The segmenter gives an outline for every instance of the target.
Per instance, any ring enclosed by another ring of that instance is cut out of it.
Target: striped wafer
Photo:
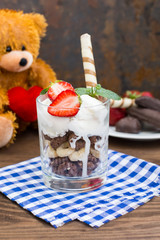
[[[120,100],[116,100],[110,99],[110,107],[115,108],[128,108],[132,106],[136,106],[135,101],[135,99],[125,98],[121,98]]]
[[[83,63],[84,72],[85,76],[86,87],[95,87],[97,84],[96,72],[94,60],[91,41],[91,36],[88,34],[84,34],[80,36],[81,46],[81,51]]]
[[[93,52],[92,48],[91,37],[88,33],[81,35],[80,39],[81,43],[81,51],[83,63],[84,72],[85,76],[86,87],[94,87],[97,85],[97,81],[95,65],[94,60]],[[135,104],[135,99],[126,98],[121,98],[120,100],[116,100],[110,99],[110,106],[113,108],[126,108],[137,105]]]

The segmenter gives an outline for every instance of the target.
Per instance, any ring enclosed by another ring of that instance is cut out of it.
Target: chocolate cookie
[[[155,98],[144,96],[142,96],[140,97],[136,99],[135,98],[135,102],[138,106],[151,109],[155,110],[160,112],[160,100]]]
[[[147,122],[153,125],[158,129],[160,129],[160,112],[152,109],[136,107],[129,107],[131,108],[127,109],[128,114],[139,119],[139,120]]]
[[[120,132],[131,133],[139,133],[141,130],[141,125],[140,121],[136,118],[131,116],[126,116],[128,117],[125,117],[121,119],[116,123],[115,128],[116,126],[116,131]]]

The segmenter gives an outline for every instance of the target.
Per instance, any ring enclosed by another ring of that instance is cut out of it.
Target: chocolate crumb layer
[[[75,151],[79,151],[81,149],[85,147],[85,142],[83,138],[78,139],[78,136],[73,133],[72,131],[68,131],[64,136],[60,136],[53,138],[52,138],[47,135],[43,134],[44,138],[49,141],[50,141],[50,146],[55,150],[63,144],[63,143],[68,142],[69,142],[70,147],[72,146],[72,142],[76,141],[75,142]],[[91,146],[91,148],[95,149],[95,144],[102,138],[99,136],[93,136],[89,137],[89,138]]]
[[[78,161],[74,162],[70,161],[68,157],[57,157],[55,158],[51,158],[50,161],[50,165],[52,168],[53,173],[64,176],[73,177],[82,176],[83,163],[82,161]],[[90,153],[88,157],[87,170],[87,174],[90,175],[97,167],[99,163],[99,159],[95,157],[91,154]]]

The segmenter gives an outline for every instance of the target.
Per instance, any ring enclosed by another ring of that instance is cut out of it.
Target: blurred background
[[[92,37],[92,42],[98,80],[103,87],[113,90],[120,94],[127,90],[135,89],[143,91],[151,91],[155,96],[160,98],[160,0],[30,0],[4,0],[0,2],[0,8],[6,8],[18,10],[22,10],[25,12],[36,12],[44,14],[48,23],[48,27],[46,37],[41,41],[40,57],[48,63],[56,71],[58,78],[70,82],[75,87],[85,86],[82,62],[80,48],[80,35],[84,33],[89,33]]]

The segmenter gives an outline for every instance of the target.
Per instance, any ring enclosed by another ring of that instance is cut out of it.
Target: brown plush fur
[[[1,124],[0,133],[0,147],[2,147],[13,141],[13,139],[15,136],[17,125],[15,122],[16,118],[15,114],[10,111],[9,112],[6,110],[8,105],[7,90],[16,86],[20,86],[27,89],[33,86],[37,85],[43,88],[47,87],[51,81],[55,81],[56,77],[55,73],[48,64],[47,64],[42,60],[37,58],[39,53],[40,43],[40,39],[45,35],[47,24],[44,16],[40,14],[32,13],[25,14],[21,11],[8,10],[2,9],[0,12],[0,126]],[[19,65],[20,60],[25,57],[27,60],[27,65],[24,67]],[[3,125],[5,128],[5,135],[3,129]],[[9,127],[8,120],[11,122]],[[7,126],[8,128],[8,136],[7,134]],[[12,136],[8,139],[11,134],[12,132]],[[10,49],[8,52],[8,46]],[[5,121],[5,117],[6,119],[6,124]],[[12,130],[10,126],[12,126]]]

